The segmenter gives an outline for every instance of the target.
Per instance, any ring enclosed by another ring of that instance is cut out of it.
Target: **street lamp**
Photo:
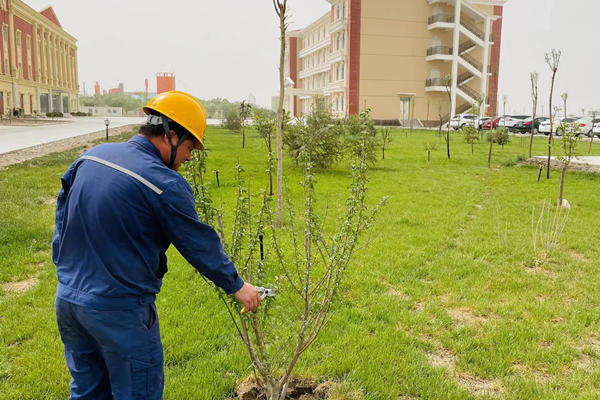
[[[106,118],[104,122],[105,122],[106,130],[106,141],[110,140],[109,139],[109,126],[110,122],[108,118]]]

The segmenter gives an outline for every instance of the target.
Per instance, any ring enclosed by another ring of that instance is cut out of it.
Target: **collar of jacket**
[[[136,135],[127,142],[132,143],[137,145],[141,147],[150,153],[156,155],[162,162],[162,157],[160,152],[156,146],[148,139],[140,135]]]

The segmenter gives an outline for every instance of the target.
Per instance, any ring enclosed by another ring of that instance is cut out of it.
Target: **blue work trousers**
[[[155,304],[149,304],[131,309],[114,311],[101,311],[80,306],[57,298],[55,304],[59,331],[64,345],[67,365],[72,376],[70,400],[101,400],[109,399],[120,400],[138,399],[156,400],[162,399],[164,385],[163,352],[159,329],[158,317]]]

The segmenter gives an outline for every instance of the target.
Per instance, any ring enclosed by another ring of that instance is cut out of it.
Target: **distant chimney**
[[[148,88],[148,80],[146,77],[145,82],[145,91],[147,95],[149,91]]]
[[[100,86],[98,82],[96,82],[95,85],[95,94],[98,95],[101,93],[100,90]]]

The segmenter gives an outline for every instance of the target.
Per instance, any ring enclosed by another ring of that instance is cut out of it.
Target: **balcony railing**
[[[457,83],[458,85],[462,85],[463,83],[471,78],[475,77],[474,76],[472,73],[467,71],[458,76]]]
[[[483,67],[481,63],[471,56],[467,54],[461,54],[460,57],[465,61],[471,65],[479,71],[482,72],[483,68]]]
[[[427,51],[427,56],[430,56],[438,54],[445,55],[452,55],[453,53],[453,49],[452,47],[442,46],[436,46],[429,48]]]
[[[439,22],[446,23],[454,23],[454,16],[443,14],[436,14],[430,17],[429,17],[428,21],[429,25]]]
[[[444,86],[445,88],[446,84],[444,78],[430,78],[426,80],[426,87],[440,86]]]

